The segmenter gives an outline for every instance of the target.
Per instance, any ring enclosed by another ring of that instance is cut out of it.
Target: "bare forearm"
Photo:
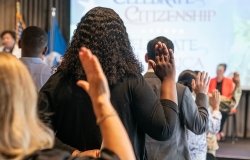
[[[95,103],[94,105],[94,109],[96,116],[98,122],[100,127],[103,139],[103,147],[109,149],[114,152],[119,156],[121,160],[125,160],[129,159],[130,160],[134,160],[135,158],[130,140],[124,127],[118,116],[112,106],[110,102],[105,102],[107,103]]]
[[[172,101],[176,103],[177,105],[178,103],[177,96],[176,85],[175,81],[171,79],[170,80],[166,79],[165,78],[162,82],[161,89],[161,99],[167,99]]]

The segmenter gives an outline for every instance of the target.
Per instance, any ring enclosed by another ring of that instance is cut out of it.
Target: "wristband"
[[[100,118],[98,118],[96,123],[98,124],[96,125],[99,125],[104,121],[109,118],[114,116],[118,116],[117,115],[116,113],[111,113],[113,114],[109,114]]]

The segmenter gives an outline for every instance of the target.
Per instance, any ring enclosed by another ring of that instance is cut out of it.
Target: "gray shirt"
[[[31,75],[38,90],[38,92],[41,88],[47,81],[50,77],[52,73],[52,69],[40,58],[32,57],[21,57],[20,59],[27,67]]]
[[[171,138],[167,141],[157,141],[153,139],[148,136],[146,138],[146,147],[148,155],[148,160],[189,160],[191,159],[189,150],[188,145],[186,133],[186,128],[197,134],[201,134],[205,132],[208,126],[208,99],[207,95],[201,93],[196,96],[196,101],[192,98],[192,94],[188,88],[180,84],[176,84],[177,89],[178,99],[179,117],[176,125],[174,133]],[[158,78],[153,72],[149,72],[144,75],[145,80],[149,83],[157,95],[159,96],[160,94],[161,81]]]

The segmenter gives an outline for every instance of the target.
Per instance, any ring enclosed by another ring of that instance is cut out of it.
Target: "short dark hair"
[[[198,70],[196,70],[193,71],[197,77],[198,73],[202,72]]]
[[[1,35],[1,40],[6,34],[10,34],[13,39],[16,40],[16,33],[14,31],[10,30],[6,30],[2,32]]]
[[[192,93],[193,90],[192,87],[192,80],[195,79],[196,79],[196,73],[194,71],[190,70],[185,70],[181,72],[178,78],[178,83],[183,84],[183,85],[188,87]]]
[[[25,29],[24,30],[21,37],[21,47],[26,49],[29,53],[35,54],[39,54],[39,52],[40,52],[47,46],[48,42],[48,37],[46,32],[42,29],[38,27],[34,26],[30,26]]]
[[[168,48],[168,49],[172,49],[174,52],[174,46],[173,42],[169,39],[163,36],[158,36],[160,37],[157,37],[149,41],[147,45],[147,52],[148,58],[154,60],[155,58],[155,46],[159,41],[165,44]]]
[[[224,70],[225,72],[227,68],[227,64],[225,63],[220,63],[220,65],[219,63],[217,67],[221,67],[220,66],[224,68]]]

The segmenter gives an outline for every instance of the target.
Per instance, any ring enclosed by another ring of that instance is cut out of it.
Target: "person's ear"
[[[45,56],[48,50],[48,47],[45,47],[42,53],[42,55],[44,55]]]
[[[145,57],[145,62],[148,63],[148,54],[146,52]]]
[[[22,48],[21,41],[20,39],[18,42],[18,47],[21,49]]]

